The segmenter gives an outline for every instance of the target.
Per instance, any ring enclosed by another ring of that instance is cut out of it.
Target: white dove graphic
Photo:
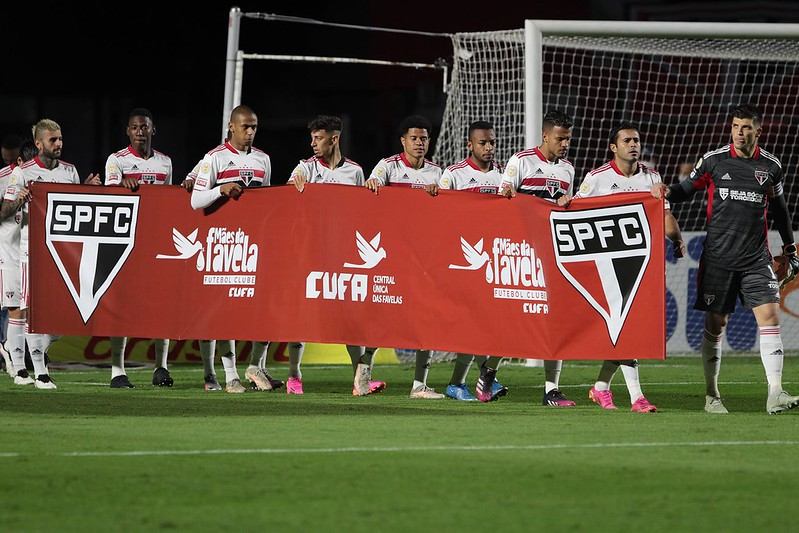
[[[173,239],[174,245],[179,255],[171,255],[159,254],[155,257],[158,259],[189,259],[199,252],[202,248],[202,243],[196,241],[198,230],[198,228],[196,229],[187,236],[183,236],[177,229],[173,228]]]
[[[356,230],[356,241],[359,254],[364,263],[359,265],[351,263],[344,263],[343,267],[354,268],[371,269],[381,262],[387,255],[383,247],[378,248],[380,244],[381,233],[379,231],[371,241],[368,241]]]
[[[483,240],[482,238],[473,246],[468,243],[462,236],[461,238],[461,245],[464,257],[469,264],[467,265],[458,265],[450,264],[448,269],[477,270],[484,266],[489,260],[489,255],[483,249]]]

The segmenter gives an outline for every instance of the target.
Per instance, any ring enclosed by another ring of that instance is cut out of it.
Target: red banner
[[[224,201],[208,212],[191,210],[186,192],[174,187],[144,186],[135,194],[123,189],[36,183],[30,208],[30,320],[33,331],[67,334],[183,339],[216,338],[321,342],[431,349],[518,357],[588,359],[665,358],[665,289],[662,203],[647,194],[629,194],[575,201],[565,210],[537,198],[522,196],[510,200],[496,196],[445,191],[433,198],[422,191],[387,187],[376,196],[364,188],[312,184],[301,194],[289,186],[247,191],[237,200]]]

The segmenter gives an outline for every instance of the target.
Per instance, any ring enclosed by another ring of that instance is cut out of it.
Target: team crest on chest
[[[254,174],[253,170],[240,170],[239,173],[240,178],[248,185],[254,176]]]
[[[546,189],[552,197],[557,193],[560,188],[560,183],[558,180],[548,179],[546,181]]]
[[[729,189],[727,188],[719,188],[719,196],[720,196],[722,200],[726,200],[729,194]]]
[[[754,175],[756,179],[760,185],[763,185],[768,178],[769,176],[768,172],[766,171],[755,170]]]

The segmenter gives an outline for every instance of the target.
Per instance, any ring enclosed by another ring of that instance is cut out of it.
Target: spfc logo
[[[49,193],[47,201],[46,228],[46,244],[77,307],[84,322],[88,322],[103,295],[107,291],[133,249],[140,197],[105,194],[85,194]]]
[[[560,183],[558,180],[548,179],[546,181],[546,190],[549,192],[550,196],[554,196],[560,188]]]
[[[604,319],[611,341],[615,346],[635,297],[651,255],[651,242],[650,229],[643,206],[638,204],[568,212],[551,212],[550,221],[557,266],[563,275]]]
[[[249,185],[254,176],[254,171],[252,170],[241,170],[240,169],[239,174],[241,178],[244,182],[245,184]]]
[[[709,306],[710,305],[715,301],[715,295],[711,294],[704,294],[704,298],[705,304]]]
[[[722,200],[726,200],[728,198],[729,194],[729,189],[727,188],[719,188],[718,191],[719,191],[719,195]]]
[[[767,171],[763,171],[755,170],[754,175],[756,179],[760,185],[763,185],[767,179],[768,179],[769,175]]]

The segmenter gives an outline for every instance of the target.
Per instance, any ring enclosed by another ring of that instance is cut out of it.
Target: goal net
[[[612,127],[625,119],[639,125],[643,143],[643,160],[655,165],[667,184],[683,178],[702,154],[730,142],[729,111],[734,105],[750,101],[765,113],[760,145],[780,158],[786,175],[785,191],[791,211],[798,201],[799,189],[792,180],[799,163],[796,140],[799,136],[799,111],[795,94],[799,94],[799,41],[788,39],[687,38],[559,35],[542,35],[540,86],[541,112],[559,108],[575,120],[569,158],[575,164],[577,187],[585,173],[609,159],[608,135]],[[465,138],[469,122],[488,119],[496,125],[498,159],[504,162],[515,152],[534,142],[525,136],[525,83],[538,83],[539,76],[525,74],[525,30],[456,34],[453,38],[454,55],[452,81],[435,159],[448,165],[466,156]],[[689,248],[689,257],[678,261],[667,251],[667,346],[669,353],[698,351],[703,333],[703,314],[692,309],[696,291],[695,280],[704,234],[707,200],[697,197],[692,202],[673,206]],[[724,348],[739,351],[757,351],[757,327],[752,314],[739,306],[727,329]],[[782,296],[783,339],[787,349],[799,350],[799,292],[789,289]],[[772,230],[769,239],[773,250],[780,249],[780,237]],[[540,115],[533,127],[540,132]]]

